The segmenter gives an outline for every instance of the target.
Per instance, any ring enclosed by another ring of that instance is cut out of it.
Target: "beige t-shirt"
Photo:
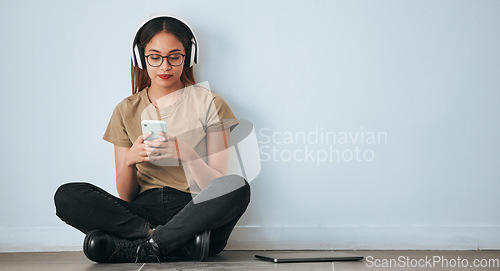
[[[174,103],[165,107],[156,108],[149,100],[146,88],[126,98],[115,107],[107,128],[104,134],[103,139],[116,145],[130,148],[138,137],[142,134],[141,120],[154,120],[166,120],[168,134],[175,136],[189,145],[207,162],[206,133],[220,131],[228,128],[232,131],[238,122],[231,110],[224,100],[212,91],[197,85],[191,85],[183,89],[180,98]],[[198,193],[200,190],[191,175],[187,166],[183,166],[178,159],[165,159],[157,161],[136,164],[138,180],[140,187],[140,193],[153,188],[168,186],[185,192]]]

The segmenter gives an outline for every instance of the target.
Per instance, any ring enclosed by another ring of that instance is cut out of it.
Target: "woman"
[[[83,247],[86,257],[97,262],[121,262],[148,261],[174,256],[203,261],[209,255],[216,255],[222,251],[234,226],[246,209],[250,199],[250,189],[246,180],[236,175],[227,175],[228,159],[228,145],[230,132],[238,123],[231,110],[222,98],[208,89],[195,85],[192,65],[197,62],[198,52],[196,37],[189,27],[179,20],[168,16],[152,18],[139,29],[133,42],[132,71],[132,95],[126,98],[116,106],[103,138],[114,144],[117,189],[120,199],[89,183],[71,183],[60,186],[54,197],[57,215],[68,224],[86,233]],[[141,134],[141,119],[163,119],[167,124],[168,133],[160,133],[161,137],[154,140],[147,140],[151,133]]]

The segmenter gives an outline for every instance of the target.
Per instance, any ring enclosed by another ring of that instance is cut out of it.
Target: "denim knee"
[[[56,215],[61,218],[62,214],[66,208],[70,207],[71,201],[74,201],[76,197],[77,198],[79,193],[77,192],[78,188],[83,186],[87,186],[90,184],[86,183],[68,183],[61,185],[56,191],[54,195],[54,202],[56,209]]]
[[[241,200],[249,200],[249,186],[247,181],[242,177],[238,175],[226,175],[217,178],[212,181],[206,188],[193,198],[193,203],[196,204],[210,200],[218,198],[223,196],[233,202],[237,202]]]
[[[233,174],[225,176],[228,182],[233,182],[240,185],[240,187],[236,190],[238,194],[242,201],[244,201],[249,202],[251,193],[249,184],[243,176]]]
[[[203,191],[197,196],[193,200],[195,203],[217,198],[221,196],[226,196],[230,201],[234,203],[241,202],[245,204],[248,204],[250,200],[250,188],[249,183],[241,176],[233,174],[229,175],[226,175],[213,180],[211,184],[205,189],[208,191]]]

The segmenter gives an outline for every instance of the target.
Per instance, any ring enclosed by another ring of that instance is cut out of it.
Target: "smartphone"
[[[152,133],[146,140],[150,141],[162,137],[157,133],[160,131],[164,131],[162,132],[167,133],[167,131],[166,122],[162,120],[142,120],[141,122],[142,130],[143,134],[147,134],[146,133],[151,131]]]

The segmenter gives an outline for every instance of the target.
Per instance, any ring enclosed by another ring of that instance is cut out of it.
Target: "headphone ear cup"
[[[198,63],[198,61],[196,58],[196,43],[194,40],[194,38],[191,39],[191,45],[190,43],[188,50],[187,48],[185,64],[184,66],[189,67],[194,67],[192,66],[196,63]]]
[[[197,63],[197,45],[194,39],[194,37],[191,41],[191,46],[190,63],[190,67]]]
[[[139,49],[138,45],[135,45],[134,47],[133,54],[134,52],[133,57],[134,65],[135,65],[141,69],[145,69],[146,68],[145,57],[143,51],[140,49]]]
[[[185,66],[188,67],[192,67],[197,61],[195,60],[196,56],[196,44],[193,38],[191,41],[190,49],[187,50],[186,55]]]

